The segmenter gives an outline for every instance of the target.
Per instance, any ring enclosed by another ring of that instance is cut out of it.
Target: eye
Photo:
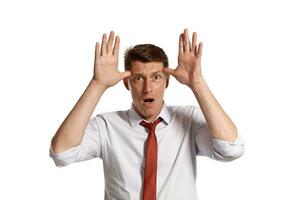
[[[142,78],[143,77],[138,76],[133,79],[137,81],[142,80]]]
[[[154,76],[155,80],[157,80],[161,79],[161,76],[160,75],[156,75]]]

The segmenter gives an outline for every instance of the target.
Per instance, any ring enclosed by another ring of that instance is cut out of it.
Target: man
[[[194,32],[190,43],[188,30],[186,28],[179,38],[179,48],[178,65],[176,69],[168,69],[168,58],[162,49],[150,44],[138,45],[126,51],[125,56],[125,72],[121,73],[118,69],[118,57],[120,40],[118,36],[114,37],[114,32],[110,32],[108,40],[106,34],[103,34],[101,46],[96,42],[95,53],[94,75],[87,88],[58,130],[52,140],[50,151],[50,155],[59,167],[73,163],[99,157],[103,160],[103,166],[105,177],[105,199],[181,200],[183,199],[194,200],[198,199],[196,184],[196,155],[207,156],[218,161],[230,161],[240,157],[244,152],[244,144],[235,125],[221,107],[210,91],[201,72],[201,65],[202,43],[197,44],[197,34]],[[130,110],[110,112],[99,114],[91,119],[90,118],[103,92],[123,79],[125,87],[132,93],[132,105]],[[169,75],[174,76],[179,82],[188,86],[193,92],[200,106],[167,106],[163,99],[165,89],[169,83]]]

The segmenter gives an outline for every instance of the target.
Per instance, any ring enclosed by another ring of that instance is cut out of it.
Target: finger
[[[106,54],[107,53],[106,50],[106,44],[107,38],[105,32],[102,37],[101,50],[101,55],[100,53],[101,56]]]
[[[168,75],[170,75],[174,76],[175,74],[175,70],[170,68],[163,68],[162,71]]]
[[[187,52],[188,52],[190,48],[189,45],[189,38],[187,37],[189,37],[188,33],[188,29],[184,29],[184,51]]]
[[[202,52],[203,44],[201,41],[198,46],[197,56],[200,57],[202,56]]]
[[[119,36],[116,36],[114,44],[113,53],[114,56],[115,54],[118,58],[119,52],[120,40]]]
[[[197,33],[195,32],[193,32],[192,41],[192,51],[195,55],[197,52]]]
[[[123,79],[128,77],[131,76],[131,71],[126,71],[122,73],[121,74],[121,78]]]
[[[115,32],[111,31],[109,37],[107,45],[107,53],[111,55],[112,53],[112,48],[114,37],[114,33]]]
[[[95,58],[99,57],[99,52],[100,54],[99,49],[99,44],[100,43],[96,42],[95,49]]]
[[[183,34],[180,34],[179,39],[179,53],[183,53],[184,52],[183,45],[183,41],[182,37],[183,39]]]

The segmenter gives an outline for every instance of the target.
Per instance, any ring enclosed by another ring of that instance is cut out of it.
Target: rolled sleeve
[[[66,166],[76,161],[77,155],[78,155],[79,147],[80,146],[77,146],[70,148],[64,151],[59,153],[55,153],[52,148],[53,147],[50,147],[49,154],[49,156],[53,159],[55,164],[57,167],[61,167]]]
[[[244,154],[245,148],[244,140],[242,138],[241,134],[239,130],[237,132],[237,139],[233,142],[221,140],[212,137],[210,130],[202,112],[199,107],[194,107],[193,124],[193,129],[192,131],[195,137],[195,141],[196,151],[197,155],[202,156],[206,156],[219,161],[231,161],[236,159],[240,157]]]
[[[244,154],[245,149],[245,145],[240,133],[240,131],[238,131],[236,140],[233,142],[226,141],[213,138],[212,141],[211,156],[215,159],[222,161],[231,161],[236,159],[240,157]]]
[[[103,140],[101,136],[100,132],[104,132],[102,130],[100,131],[101,118],[97,116],[90,120],[84,132],[83,138],[80,144],[76,146],[70,148],[62,152],[56,153],[53,150],[50,144],[49,155],[54,161],[56,166],[61,167],[66,166],[72,163],[77,162],[83,161],[98,157],[102,158],[102,146]]]

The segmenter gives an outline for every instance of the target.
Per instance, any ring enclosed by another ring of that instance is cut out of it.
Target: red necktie
[[[148,123],[144,121],[141,121],[140,124],[147,128],[148,128],[149,131],[147,140],[146,145],[146,151],[145,166],[144,174],[143,195],[143,200],[156,200],[156,185],[157,165],[157,141],[155,133],[155,128],[157,124],[161,121],[161,118],[157,118],[153,123]]]

